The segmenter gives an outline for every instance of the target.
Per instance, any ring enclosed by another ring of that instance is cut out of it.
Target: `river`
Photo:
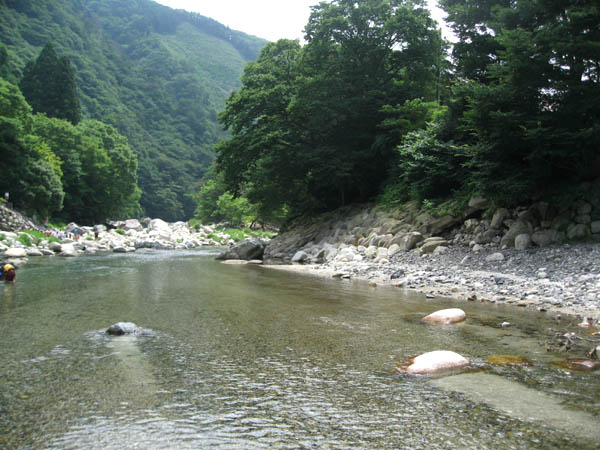
[[[18,283],[0,287],[0,448],[48,449],[199,448],[474,448],[597,448],[600,444],[600,373],[568,372],[550,363],[565,356],[548,352],[543,344],[548,327],[560,327],[541,313],[506,307],[428,298],[391,287],[373,288],[362,282],[332,280],[253,266],[234,266],[217,263],[211,250],[192,251],[160,251],[32,259],[18,271]],[[478,370],[445,378],[412,377],[395,372],[400,359],[436,349],[453,350],[471,359]],[[451,326],[431,326],[418,320],[436,309],[460,306],[468,313],[467,323]],[[532,366],[490,367],[485,363],[491,354],[515,354],[531,359]],[[111,337],[103,331],[118,321],[131,321],[148,330],[143,335]],[[507,329],[499,326],[504,320],[514,324]]]

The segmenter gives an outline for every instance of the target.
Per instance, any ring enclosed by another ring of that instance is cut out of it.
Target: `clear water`
[[[511,308],[426,298],[394,288],[372,288],[361,282],[329,280],[252,266],[227,266],[212,260],[211,251],[150,252],[32,260],[18,271],[18,283],[0,287],[0,448],[100,449],[153,448],[474,448],[597,448],[600,444],[600,373],[569,373],[549,363],[564,356],[547,352],[542,344],[548,327],[558,327],[542,314]],[[439,379],[398,375],[394,369],[401,358],[437,349],[456,350],[482,368],[479,372]],[[467,323],[455,326],[432,326],[419,322],[420,317],[439,308],[462,306],[469,316]],[[531,367],[488,367],[484,364],[490,354],[524,355],[534,363]],[[117,321],[131,321],[151,331],[138,336],[109,337],[103,331]],[[498,326],[505,320],[515,324],[506,330]]]

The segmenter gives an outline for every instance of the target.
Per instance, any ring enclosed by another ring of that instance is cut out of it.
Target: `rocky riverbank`
[[[128,253],[142,248],[161,249],[189,249],[207,246],[220,246],[233,245],[234,241],[226,234],[217,230],[216,226],[203,226],[198,229],[193,228],[186,222],[167,223],[159,219],[133,219],[88,227],[70,223],[62,230],[47,228],[36,223],[17,212],[0,205],[0,216],[8,218],[0,226],[0,252],[6,259],[42,256],[55,256],[72,257],[86,253],[107,252]],[[23,230],[35,230],[37,234],[28,233]]]
[[[554,314],[574,314],[593,322],[600,320],[600,232],[596,219],[600,209],[590,203],[583,202],[559,211],[546,204],[538,203],[526,208],[502,209],[490,212],[485,199],[472,199],[468,210],[460,217],[434,217],[411,205],[400,212],[389,213],[377,208],[351,208],[296,225],[270,242],[265,249],[265,258],[278,258],[294,262],[292,266],[273,266],[280,269],[307,272],[329,277],[367,280],[372,286],[386,284],[421,292],[430,297],[441,296],[465,300],[512,304]]]

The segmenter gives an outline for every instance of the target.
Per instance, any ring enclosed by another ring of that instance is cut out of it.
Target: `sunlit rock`
[[[432,323],[437,323],[448,324],[460,322],[465,320],[466,316],[465,312],[461,309],[457,308],[446,309],[437,311],[421,319],[424,321]]]
[[[4,253],[6,257],[11,258],[23,258],[27,256],[27,251],[25,248],[13,247],[12,247],[7,249]]]
[[[67,243],[61,245],[59,256],[68,257],[72,257],[77,256],[77,251],[73,245],[72,243]]]
[[[436,374],[461,368],[470,365],[470,361],[457,353],[450,351],[439,350],[426,353],[418,356],[413,359],[411,364],[406,368],[406,372],[410,374]]]

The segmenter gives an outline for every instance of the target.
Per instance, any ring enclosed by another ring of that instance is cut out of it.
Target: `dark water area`
[[[365,282],[337,281],[253,266],[220,265],[209,250],[92,255],[75,258],[33,258],[19,270],[17,284],[0,286],[0,448],[49,449],[176,448],[476,448],[598,448],[600,444],[600,372],[568,372],[551,364],[565,355],[545,351],[547,329],[558,325],[540,313],[499,306],[427,298],[395,288],[371,288]],[[471,359],[478,371],[437,379],[397,374],[396,366],[403,357],[440,349],[455,351]],[[456,326],[431,326],[418,320],[425,314],[446,307],[463,307],[470,319]],[[106,335],[105,328],[118,321],[131,321],[148,330],[142,335],[116,337]],[[492,354],[514,354],[530,359],[532,366],[490,367],[485,363]],[[513,326],[504,330],[498,324],[508,320]]]

